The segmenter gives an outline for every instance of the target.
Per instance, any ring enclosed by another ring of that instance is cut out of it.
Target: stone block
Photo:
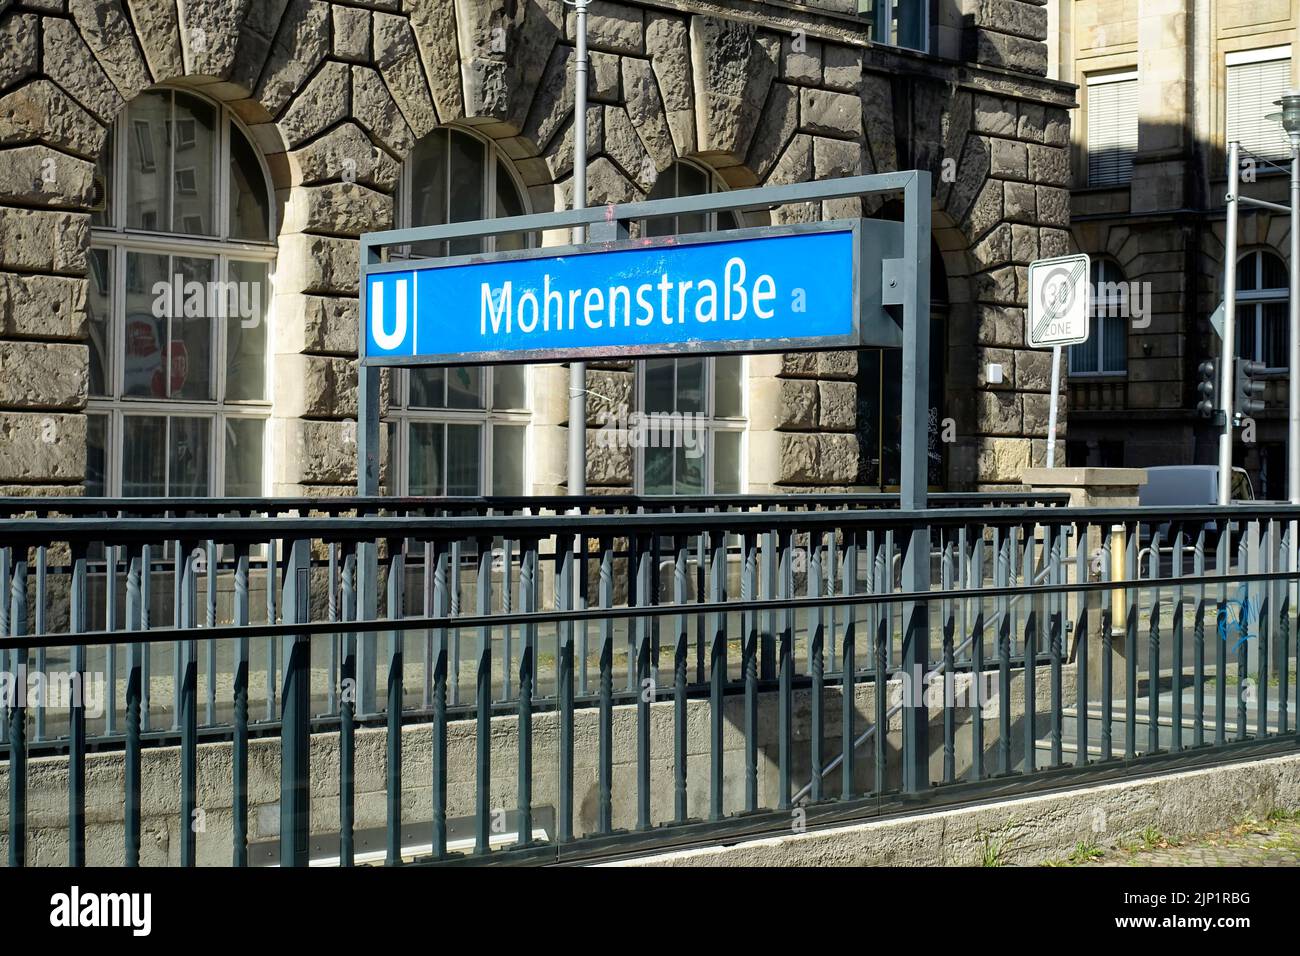
[[[800,94],[800,125],[803,130],[816,134],[836,137],[859,138],[863,133],[861,101],[855,95],[805,87]]]
[[[87,280],[83,278],[27,274],[0,273],[0,336],[48,339],[81,339],[85,336],[87,317]]]
[[[70,343],[45,343],[14,341],[0,341],[0,406],[9,409],[79,409],[85,406],[88,377],[88,351],[86,345]]]
[[[46,211],[0,207],[0,267],[22,271],[38,271],[75,274],[84,274],[86,267],[86,252],[89,241],[89,215],[81,213]]]
[[[80,482],[84,478],[86,466],[86,419],[84,415],[52,412],[8,412],[0,418],[0,482],[34,483],[55,482]]]
[[[86,207],[92,202],[94,194],[94,165],[88,161],[76,158],[41,145],[31,145],[3,151],[0,155],[0,201],[20,205]]]

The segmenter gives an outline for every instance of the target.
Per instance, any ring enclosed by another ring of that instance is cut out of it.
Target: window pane
[[[447,400],[446,407],[458,409],[483,409],[483,369],[479,367],[453,367],[446,369],[447,391]]]
[[[111,128],[105,139],[96,167],[95,200],[100,209],[93,213],[91,221],[92,226],[112,226],[112,178],[114,166],[115,142]]]
[[[217,145],[217,110],[212,104],[178,92],[175,98],[174,129],[174,214],[171,231],[191,235],[217,235],[217,226],[215,212],[215,177]]]
[[[409,457],[408,468],[409,494],[415,496],[439,496],[445,493],[442,478],[443,463],[444,425],[437,423],[411,423],[408,431]]]
[[[687,454],[685,447],[679,447],[675,450],[676,460],[676,475],[675,494],[698,495],[704,493],[704,468],[705,460],[704,456],[693,457]]]
[[[183,307],[180,315],[172,315],[169,353],[170,365],[170,397],[189,400],[211,400],[215,398],[212,379],[213,317],[210,313],[210,295],[215,279],[216,260],[205,258],[175,257],[172,268],[183,283]]]
[[[1070,347],[1070,371],[1074,373],[1098,372],[1098,361],[1099,337],[1095,332],[1084,342]]]
[[[482,219],[484,215],[485,177],[486,171],[486,144],[468,134],[451,131],[449,149],[450,157],[449,173],[450,195],[449,214],[451,222],[466,222]],[[483,247],[480,239],[465,239],[450,243],[450,250],[453,255],[477,252]]]
[[[714,359],[715,371],[715,417],[738,418],[743,414],[742,388],[742,376],[743,360],[741,356],[721,356]]]
[[[499,366],[493,371],[493,394],[492,407],[498,409],[521,410],[527,409],[526,367],[519,365]]]
[[[410,226],[440,225],[447,222],[447,158],[448,130],[439,128],[414,146],[409,162],[411,171],[410,180]]]
[[[1258,263],[1256,254],[1248,254],[1239,260],[1237,268],[1237,292],[1252,291],[1259,289],[1257,278]]]
[[[224,474],[224,496],[229,497],[259,497],[263,492],[262,476],[265,421],[258,419],[246,419],[232,418],[224,422],[225,457]]]
[[[675,359],[651,359],[644,362],[644,382],[645,380],[643,411],[650,412],[670,412],[674,410],[675,385]]]
[[[481,425],[447,424],[447,494],[451,496],[472,496],[481,494],[480,473]]]
[[[524,494],[525,445],[525,427],[497,425],[493,430],[492,483],[492,494],[500,496],[516,496]]]
[[[230,261],[229,265],[228,282],[224,290],[227,332],[226,381],[225,398],[229,401],[262,400],[266,399],[266,310],[270,297],[269,268],[265,262]]]
[[[649,200],[673,198],[677,196],[677,168],[675,164],[660,174],[647,196]],[[673,235],[676,231],[676,222],[672,216],[646,220],[642,224],[642,234],[649,237]]]
[[[1263,314],[1262,329],[1263,335],[1262,360],[1269,368],[1283,368],[1289,365],[1287,328],[1288,324],[1288,305],[1284,302],[1273,302],[1262,305]]]
[[[498,160],[496,172],[496,207],[492,212],[493,216],[498,218],[522,215],[526,211],[513,178],[503,163]],[[529,238],[527,234],[513,234],[496,237],[496,248],[500,250],[513,250],[527,248]]]
[[[1259,360],[1261,356],[1258,350],[1258,346],[1256,325],[1258,312],[1258,307],[1253,305],[1245,306],[1239,306],[1236,319],[1237,337],[1237,352],[1239,356],[1253,360]]]
[[[104,415],[92,415],[87,415],[87,456],[85,494],[89,497],[103,497],[107,495],[106,474],[106,457],[108,417]]]
[[[644,493],[648,495],[667,495],[674,493],[673,474],[673,461],[674,453],[672,448],[655,448],[649,447],[644,449]]]
[[[414,368],[409,371],[409,407],[418,408],[445,408],[445,390],[446,370],[443,366],[433,368]]]
[[[231,161],[229,191],[230,195],[229,234],[232,238],[251,241],[270,241],[270,201],[266,179],[253,146],[239,129],[230,124],[230,147]]]
[[[702,413],[706,411],[704,391],[705,373],[707,359],[701,357],[677,359],[676,406],[674,410],[685,412]]]
[[[89,394],[93,396],[105,396],[110,394],[110,360],[111,348],[109,343],[111,307],[110,292],[112,284],[111,274],[113,258],[111,249],[91,249],[89,261],[90,267],[88,305],[89,347]]]
[[[1122,315],[1103,317],[1104,329],[1104,349],[1103,364],[1102,369],[1107,372],[1125,372],[1127,367],[1126,342],[1126,321]]]
[[[126,416],[123,420],[124,432],[121,450],[123,461],[123,495],[129,497],[161,497],[166,495],[165,474],[166,450],[166,420],[161,417]]]
[[[1087,121],[1088,181],[1090,186],[1103,186],[1123,184],[1131,181],[1133,159],[1138,147],[1138,83],[1136,78],[1125,78],[1102,83],[1089,82],[1086,86],[1088,116]]]
[[[167,132],[170,121],[171,95],[166,92],[151,92],[142,94],[132,101],[128,108],[128,131],[126,180],[127,228],[156,231],[170,229],[171,217],[170,191],[172,176],[171,156]]]
[[[211,418],[185,418],[170,418],[170,447],[168,481],[168,496],[184,497],[205,496],[209,495],[209,457]]]
[[[714,481],[712,492],[718,494],[739,494],[741,490],[741,445],[742,433],[737,431],[717,431],[714,436]]]
[[[1286,266],[1280,258],[1268,253],[1259,253],[1262,263],[1262,278],[1261,289],[1288,289],[1288,276]]]
[[[167,383],[162,372],[168,336],[168,315],[172,311],[171,282],[169,275],[169,257],[129,252],[126,257],[125,348],[123,395],[136,397],[167,398]]]

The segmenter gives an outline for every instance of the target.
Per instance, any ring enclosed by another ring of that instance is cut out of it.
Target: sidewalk
[[[1154,831],[1149,831],[1133,845],[1103,850],[1080,846],[1064,865],[1182,867],[1213,866],[1300,866],[1300,814],[1283,812],[1263,821],[1248,820],[1224,831],[1184,841],[1171,841]]]

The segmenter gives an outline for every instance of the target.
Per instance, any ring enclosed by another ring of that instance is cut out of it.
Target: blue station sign
[[[694,353],[758,352],[902,345],[898,319],[882,302],[882,260],[900,256],[901,224],[876,220],[851,220],[424,260],[406,260],[367,266],[363,278],[363,362],[373,365],[479,364]]]

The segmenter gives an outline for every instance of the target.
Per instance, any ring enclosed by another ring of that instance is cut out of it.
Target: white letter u
[[[396,317],[394,331],[390,334],[384,330],[383,311],[384,300],[382,283],[376,283],[371,288],[373,303],[371,311],[372,321],[372,334],[376,344],[382,350],[391,351],[399,347],[404,341],[407,331],[407,297],[406,292],[407,280],[399,279],[394,282],[396,299],[395,306]]]

